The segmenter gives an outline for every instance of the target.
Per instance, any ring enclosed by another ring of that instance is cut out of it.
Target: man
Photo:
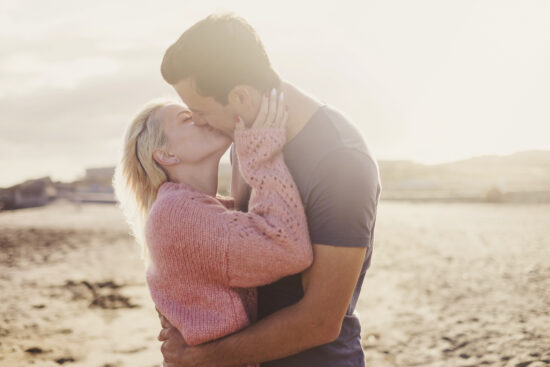
[[[258,321],[245,329],[224,338],[196,347],[187,346],[179,333],[160,315],[164,327],[159,336],[166,366],[230,366],[257,363],[267,367],[286,366],[364,366],[364,357],[361,346],[360,325],[354,311],[365,273],[370,263],[377,206],[381,188],[377,164],[370,154],[357,128],[340,113],[281,79],[273,69],[257,34],[245,20],[231,15],[210,16],[191,27],[167,50],[162,65],[162,75],[175,89],[193,113],[195,124],[208,124],[232,137],[237,114],[249,126],[257,115],[263,94],[275,88],[283,93],[288,106],[287,141],[284,150],[285,160],[300,192],[306,213],[314,254],[314,263],[306,272],[288,277],[258,289]],[[236,156],[232,150],[233,177],[231,189],[239,208],[245,211],[250,191],[240,176]]]

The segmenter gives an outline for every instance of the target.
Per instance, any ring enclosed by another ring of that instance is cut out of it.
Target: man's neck
[[[288,105],[289,111],[289,115],[287,123],[287,141],[292,140],[305,126],[312,116],[324,103],[314,97],[299,89],[286,80],[281,83],[280,91],[284,92],[286,104]]]
[[[324,103],[314,97],[299,89],[288,81],[283,80],[278,90],[280,92],[284,92],[284,99],[287,106],[289,115],[286,126],[287,130],[287,141],[289,141],[295,137],[305,126],[312,116]],[[249,111],[250,113],[244,116],[247,126],[251,126],[253,123],[257,115],[260,108],[262,96],[261,92],[256,91],[253,97],[257,105],[255,111]],[[234,141],[234,135],[232,134],[230,136]]]

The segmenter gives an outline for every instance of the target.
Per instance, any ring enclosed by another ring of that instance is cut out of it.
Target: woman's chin
[[[219,138],[222,143],[223,141],[223,147],[224,145],[225,149],[229,148],[229,147],[232,143],[232,139],[228,136],[224,134],[220,134]]]
[[[230,147],[232,143],[232,140],[228,138],[227,139],[227,140],[223,146],[224,147],[220,150],[222,151],[221,155],[225,154]]]

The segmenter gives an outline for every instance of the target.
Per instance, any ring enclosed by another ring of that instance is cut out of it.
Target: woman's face
[[[217,156],[219,159],[231,144],[231,139],[219,131],[205,124],[201,126],[195,124],[193,120],[191,111],[183,105],[177,104],[169,104],[156,111],[166,138],[166,150],[174,155],[183,163],[198,163],[206,159]]]

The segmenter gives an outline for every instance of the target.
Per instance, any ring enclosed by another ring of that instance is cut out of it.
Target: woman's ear
[[[162,166],[170,166],[179,163],[179,158],[175,155],[172,153],[166,151],[166,150],[162,148],[158,148],[153,151],[153,158],[156,162]]]

